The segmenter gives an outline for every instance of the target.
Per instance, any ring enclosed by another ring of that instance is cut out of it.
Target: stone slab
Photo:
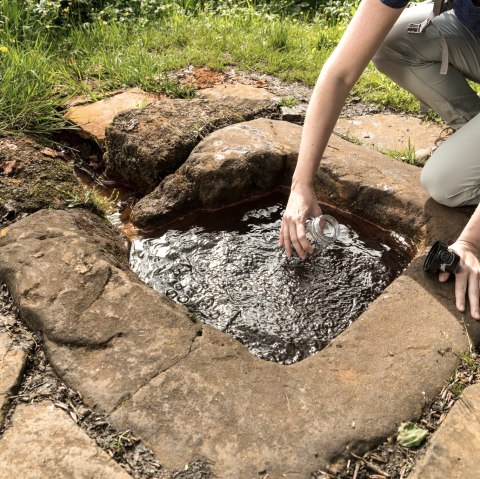
[[[5,333],[0,333],[0,428],[4,421],[6,412],[8,408],[10,396],[15,393],[22,379],[28,354],[23,349],[14,346],[12,339]]]
[[[383,151],[405,152],[409,147],[416,151],[428,150],[435,146],[435,142],[439,138],[444,126],[430,121],[426,121],[412,116],[382,113],[371,115],[365,115],[339,119],[334,130],[344,136],[353,138],[365,145],[371,146]]]
[[[90,406],[100,405],[103,410],[111,410],[159,372],[170,367],[189,352],[199,328],[178,305],[144,285],[129,268],[126,247],[115,229],[105,221],[84,210],[40,211],[11,226],[6,235],[0,238],[0,276],[7,284],[16,304],[20,304],[20,313],[31,329],[42,331],[49,359],[59,375],[75,389],[81,389],[84,400]]]
[[[249,84],[235,83],[224,83],[222,84],[218,84],[208,88],[203,89],[198,92],[199,97],[224,102],[235,105],[241,106],[241,105],[253,107],[260,101],[271,101],[273,104],[281,99],[280,98],[266,89]]]
[[[105,99],[91,103],[74,106],[70,107],[64,115],[65,118],[79,127],[81,136],[87,139],[94,140],[103,145],[105,138],[105,132],[108,125],[110,125],[116,115],[121,112],[126,110],[142,108],[153,102],[158,100],[158,95],[147,93],[138,88],[131,88],[115,94]]]
[[[426,454],[416,465],[409,478],[414,479],[435,479],[439,478],[460,479],[480,477],[480,384],[476,384],[465,389],[461,396],[452,409],[445,420],[434,434],[428,446]]]
[[[223,334],[205,326],[190,355],[137,392],[131,399],[109,416],[118,428],[130,427],[145,440],[167,467],[177,467],[192,457],[205,457],[214,462],[212,469],[218,477],[236,479],[259,476],[266,470],[271,478],[309,478],[312,471],[329,466],[334,470],[338,460],[347,456],[350,451],[360,453],[380,440],[394,433],[401,422],[420,416],[423,409],[442,388],[457,364],[456,354],[469,346],[449,288],[437,289],[437,285],[423,274],[421,259],[415,261],[403,276],[395,281],[376,302],[326,349],[301,362],[287,367],[253,358],[242,346]]]
[[[0,440],[0,478],[9,479],[13,478],[32,479],[44,478],[55,479],[131,479],[130,475],[125,472],[120,466],[95,444],[94,440],[87,436],[71,419],[66,412],[55,407],[52,403],[44,402],[35,404],[17,406],[13,417],[11,426],[7,429]]]

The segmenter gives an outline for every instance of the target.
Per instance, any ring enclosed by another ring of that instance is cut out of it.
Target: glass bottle
[[[307,219],[306,224],[306,235],[307,239],[315,248],[316,252],[323,250],[328,245],[333,243],[340,234],[340,226],[336,219],[329,215],[323,215],[316,217]]]

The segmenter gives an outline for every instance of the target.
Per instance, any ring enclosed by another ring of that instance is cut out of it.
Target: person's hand
[[[466,296],[468,295],[471,315],[475,320],[480,320],[480,308],[479,304],[480,294],[480,262],[478,258],[480,255],[480,247],[470,242],[459,239],[448,248],[460,255],[460,260],[458,268],[455,274],[455,288],[456,306],[459,311],[464,312],[465,308]],[[439,275],[439,281],[444,282],[448,280],[450,273],[442,271]]]
[[[322,213],[314,192],[312,187],[303,186],[292,188],[285,212],[283,216],[279,237],[279,245],[284,246],[287,256],[291,258],[293,246],[300,258],[305,259],[308,253],[312,253],[314,249],[312,245],[308,242],[305,233],[305,221],[310,217],[317,217]]]

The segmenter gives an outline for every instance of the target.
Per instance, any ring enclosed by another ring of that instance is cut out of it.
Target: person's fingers
[[[440,273],[438,278],[440,282],[445,282],[449,279],[450,275],[450,273],[448,272],[442,272]]]
[[[279,234],[279,241],[278,243],[280,247],[282,247],[284,243],[284,236],[283,238],[284,230],[284,224],[283,219],[281,225],[281,226]]]
[[[479,306],[479,296],[480,292],[479,283],[479,275],[475,270],[470,272],[468,284],[468,297],[470,305],[470,310],[471,314],[474,319],[480,319]]]
[[[300,244],[303,250],[308,253],[313,253],[314,248],[313,247],[308,241],[306,237],[306,234],[305,225],[303,222],[297,224],[297,237]]]
[[[284,219],[283,228],[283,245],[284,245],[287,257],[291,257],[292,253],[291,242],[288,224],[286,224]]]
[[[464,272],[456,275],[455,286],[455,290],[456,306],[459,311],[464,312],[465,310],[465,302],[467,287],[467,274]]]
[[[305,259],[306,255],[306,251],[303,248],[298,239],[297,234],[297,227],[295,223],[294,222],[290,222],[289,224],[290,240],[297,253],[301,259]]]

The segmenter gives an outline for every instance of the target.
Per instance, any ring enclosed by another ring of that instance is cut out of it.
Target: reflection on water
[[[409,261],[408,252],[399,248],[394,236],[370,226],[353,225],[335,211],[335,215],[341,224],[341,235],[334,245],[302,262],[297,259],[288,260],[278,246],[278,232],[286,198],[276,194],[253,206],[230,208],[187,223],[177,225],[159,237],[136,240],[132,243],[130,258],[131,268],[148,284],[184,306],[202,321],[234,336],[258,357],[288,364],[298,361],[320,350],[345,329],[390,282],[403,271]]]

